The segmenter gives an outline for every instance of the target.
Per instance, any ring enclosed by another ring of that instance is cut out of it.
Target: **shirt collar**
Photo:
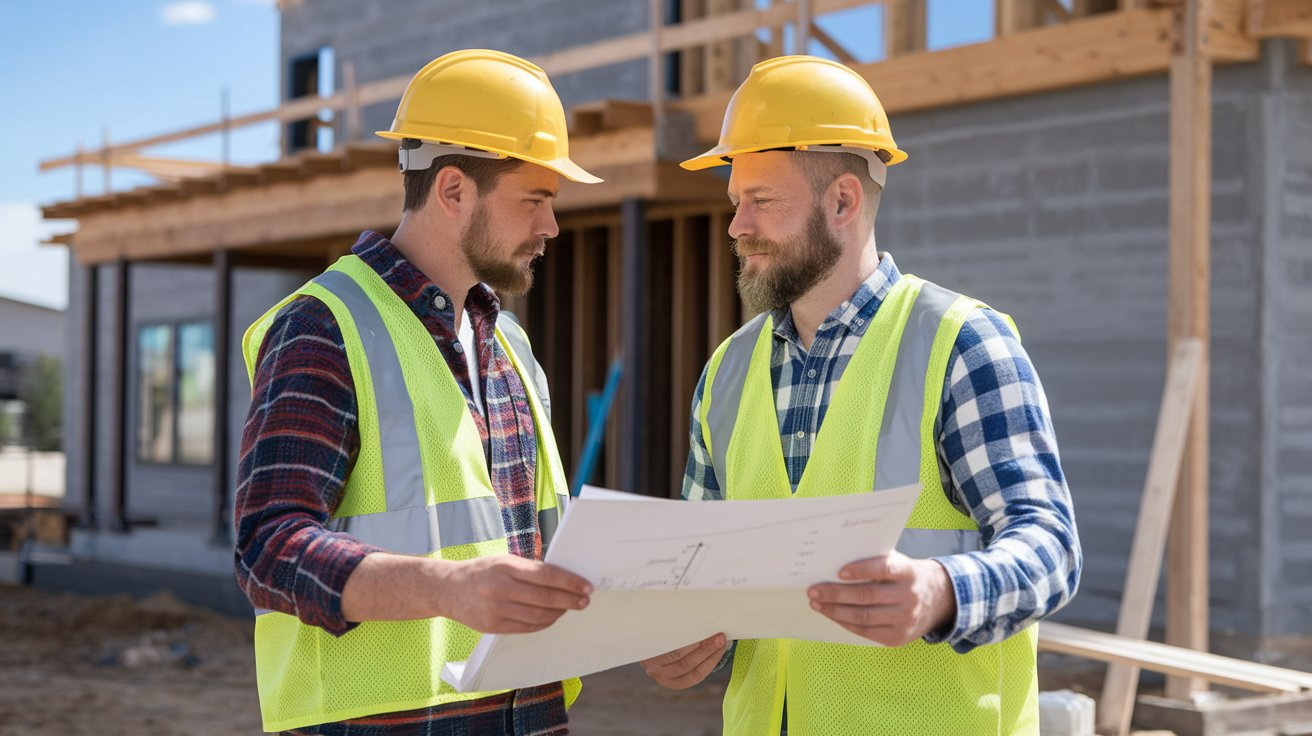
[[[351,251],[378,274],[420,319],[436,317],[454,334],[454,313],[451,298],[405,257],[388,238],[375,231],[369,230],[362,233]],[[498,297],[486,284],[478,283],[467,293],[464,307],[474,321],[475,328],[489,316],[493,325],[500,306]]]
[[[881,252],[878,266],[866,280],[860,284],[851,297],[839,305],[827,315],[817,330],[817,335],[840,326],[858,336],[863,335],[878,308],[900,276],[891,253]],[[792,317],[791,307],[773,311],[774,331],[775,336],[801,347],[801,340]]]

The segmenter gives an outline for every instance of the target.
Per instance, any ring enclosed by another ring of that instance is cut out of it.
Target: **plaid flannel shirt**
[[[944,383],[942,405],[935,427],[939,460],[950,500],[976,520],[985,547],[981,551],[935,558],[946,568],[956,591],[957,615],[952,628],[925,636],[929,643],[947,641],[959,653],[1002,640],[1063,606],[1075,594],[1083,562],[1069,493],[1062,470],[1046,398],[1032,363],[1006,321],[990,309],[973,311],[956,339]],[[900,275],[891,255],[882,252],[879,266],[851,297],[832,311],[818,328],[810,351],[803,348],[789,309],[775,313],[771,372],[783,452],[790,482],[795,493],[833,393],[874,314]],[[725,497],[704,442],[699,417],[706,376],[704,369],[692,401],[691,447],[682,494],[689,500],[719,500]]]

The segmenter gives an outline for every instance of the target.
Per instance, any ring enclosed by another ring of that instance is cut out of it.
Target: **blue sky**
[[[72,167],[39,174],[39,161],[72,154],[77,146],[98,147],[107,127],[111,141],[132,140],[219,120],[222,90],[228,90],[229,109],[234,116],[270,108],[278,104],[278,16],[273,0],[0,0],[0,99],[6,100],[8,113],[0,118],[0,287],[0,295],[63,308],[67,300],[67,253],[66,248],[35,245],[51,233],[70,230],[74,223],[41,221],[38,206],[74,197],[74,173]],[[929,47],[939,48],[984,40],[991,34],[993,0],[929,0]],[[821,25],[865,61],[880,57],[878,8],[869,7],[820,18]],[[277,157],[277,129],[268,123],[232,134],[233,163],[266,161]],[[213,136],[145,151],[149,155],[219,160],[221,138]],[[111,175],[114,190],[150,183],[149,176],[118,168]],[[90,195],[103,192],[103,175],[97,166],[83,170],[83,192]]]

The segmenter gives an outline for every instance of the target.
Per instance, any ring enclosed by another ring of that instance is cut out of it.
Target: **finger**
[[[693,669],[708,657],[722,650],[725,644],[725,638],[720,632],[708,638],[682,649],[682,655],[671,665],[677,667],[683,671],[688,671]]]
[[[893,606],[875,606],[832,604],[824,604],[813,601],[812,608],[822,614],[840,624],[848,624],[867,627],[876,626],[886,626],[898,623],[902,611],[901,607]]]
[[[539,562],[530,561],[531,565],[516,566],[513,575],[519,580],[537,585],[561,590],[581,595],[589,595],[592,591],[592,585],[584,578],[559,567]]]
[[[813,585],[808,590],[808,596],[811,600],[825,604],[871,605],[891,605],[900,603],[905,591],[904,587],[895,584],[875,582],[864,583],[838,584],[827,583]]]
[[[889,556],[880,556],[855,561],[843,566],[839,571],[838,577],[842,580],[883,580],[889,578],[890,574],[889,567]]]
[[[689,665],[685,672],[672,678],[673,686],[680,689],[690,687],[699,683],[707,677],[718,663],[723,655],[725,644],[721,638],[718,644],[708,648],[700,647],[691,655],[685,657],[683,663]]]
[[[516,581],[515,585],[507,592],[506,599],[531,606],[557,611],[574,610],[581,610],[587,606],[590,599],[586,596],[582,596],[574,592],[520,581]]]
[[[657,656],[647,660],[657,667],[667,667],[675,665],[699,649],[718,640],[723,641],[723,634],[718,633],[708,638],[685,646]]]
[[[513,602],[508,602],[499,606],[497,611],[502,619],[532,625],[543,629],[558,620],[564,611],[544,608]]]

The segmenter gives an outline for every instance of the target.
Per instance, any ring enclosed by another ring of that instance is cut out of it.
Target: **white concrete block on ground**
[[[1094,736],[1095,704],[1093,699],[1085,695],[1068,690],[1059,690],[1039,693],[1040,733],[1044,736]]]

